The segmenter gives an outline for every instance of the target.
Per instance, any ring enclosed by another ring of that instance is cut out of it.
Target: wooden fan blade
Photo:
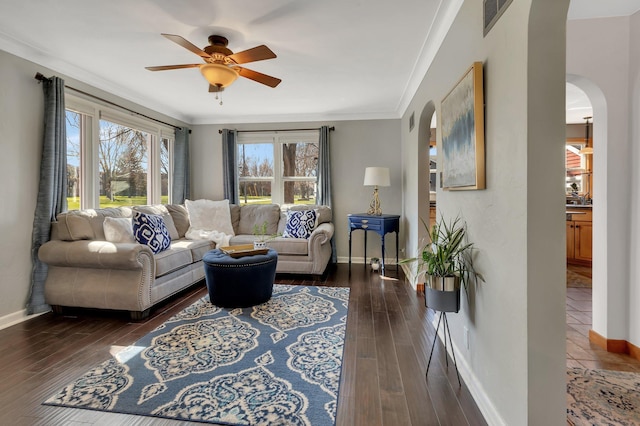
[[[211,58],[211,56],[207,53],[196,46],[179,35],[175,35],[163,33],[161,35],[190,51],[203,58]]]
[[[169,70],[178,69],[201,67],[201,64],[183,64],[181,65],[174,65],[158,66],[144,67],[148,70],[153,71],[158,71]]]
[[[268,86],[274,88],[282,81],[280,79],[264,74],[246,68],[238,67],[233,68],[238,72],[240,76],[250,79]]]
[[[278,56],[265,45],[261,45],[250,49],[227,56],[235,62],[235,63],[240,64],[257,61],[276,58]]]
[[[219,86],[213,85],[209,85],[209,92],[221,92],[225,89],[224,88]]]

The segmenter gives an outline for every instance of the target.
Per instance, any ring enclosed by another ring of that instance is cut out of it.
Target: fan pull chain
[[[219,105],[223,106],[222,96],[217,94],[216,93],[215,99],[218,100],[219,100]]]

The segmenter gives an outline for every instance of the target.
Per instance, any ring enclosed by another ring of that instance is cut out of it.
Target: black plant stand
[[[459,384],[461,387],[461,383],[455,357],[454,349],[450,334],[446,312],[441,311],[434,337],[431,351],[425,376],[428,381],[428,373],[433,353],[438,335],[438,330],[442,321],[444,323],[443,327],[444,331],[445,359],[447,368],[448,368],[447,343],[447,335],[451,344],[452,354],[453,360]],[[444,318],[444,321],[441,320]]]

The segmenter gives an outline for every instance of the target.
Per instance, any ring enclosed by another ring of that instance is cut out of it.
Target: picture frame
[[[444,190],[474,190],[485,189],[485,164],[483,66],[482,62],[474,62],[452,89],[441,102],[440,126],[442,137],[442,186]]]

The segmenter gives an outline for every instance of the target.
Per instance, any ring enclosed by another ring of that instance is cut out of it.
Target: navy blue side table
[[[400,215],[390,215],[386,214],[378,215],[363,214],[348,214],[349,226],[349,267],[351,267],[352,243],[352,231],[357,230],[361,230],[365,231],[364,236],[364,253],[365,265],[367,257],[366,255],[367,245],[367,231],[373,231],[380,235],[381,239],[381,271],[384,275],[385,267],[385,234],[391,232],[395,232],[396,236],[396,269],[398,264],[399,224]]]

